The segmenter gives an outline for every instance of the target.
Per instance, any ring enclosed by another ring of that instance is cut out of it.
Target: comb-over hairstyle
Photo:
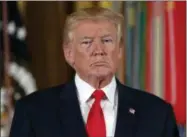
[[[124,16],[119,13],[113,11],[109,9],[100,7],[92,7],[90,8],[85,8],[75,12],[69,15],[66,20],[65,23],[63,35],[63,44],[64,46],[68,44],[72,39],[72,35],[73,30],[80,21],[87,20],[97,21],[106,20],[113,23],[115,26],[117,30],[117,34],[118,42],[123,43],[124,35]]]

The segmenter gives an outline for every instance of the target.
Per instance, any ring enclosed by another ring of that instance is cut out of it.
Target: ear
[[[119,52],[118,56],[120,60],[122,58],[123,54],[124,50],[123,52],[124,48],[124,46],[123,45],[119,45]]]
[[[73,48],[71,44],[67,44],[69,45],[63,45],[64,56],[66,61],[69,65],[73,67],[74,65],[74,55]]]

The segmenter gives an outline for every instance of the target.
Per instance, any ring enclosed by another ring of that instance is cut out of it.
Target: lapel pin
[[[135,109],[131,108],[130,107],[129,111],[131,114],[135,114]]]

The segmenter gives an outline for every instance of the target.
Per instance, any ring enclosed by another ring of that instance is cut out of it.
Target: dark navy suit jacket
[[[70,82],[70,83],[46,89],[41,91],[35,92],[23,98],[17,102],[13,119],[10,133],[10,137],[87,137],[85,126],[81,112],[77,95],[76,91],[76,87],[74,81]],[[118,100],[117,120],[115,133],[115,137],[178,137],[179,135],[174,114],[171,105],[167,103],[159,98],[146,92],[137,90],[123,85],[117,80]],[[136,110],[133,114],[131,110]]]

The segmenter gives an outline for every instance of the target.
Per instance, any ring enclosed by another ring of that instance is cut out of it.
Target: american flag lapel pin
[[[130,113],[134,115],[135,113],[135,109],[131,108],[129,109],[129,113]]]

